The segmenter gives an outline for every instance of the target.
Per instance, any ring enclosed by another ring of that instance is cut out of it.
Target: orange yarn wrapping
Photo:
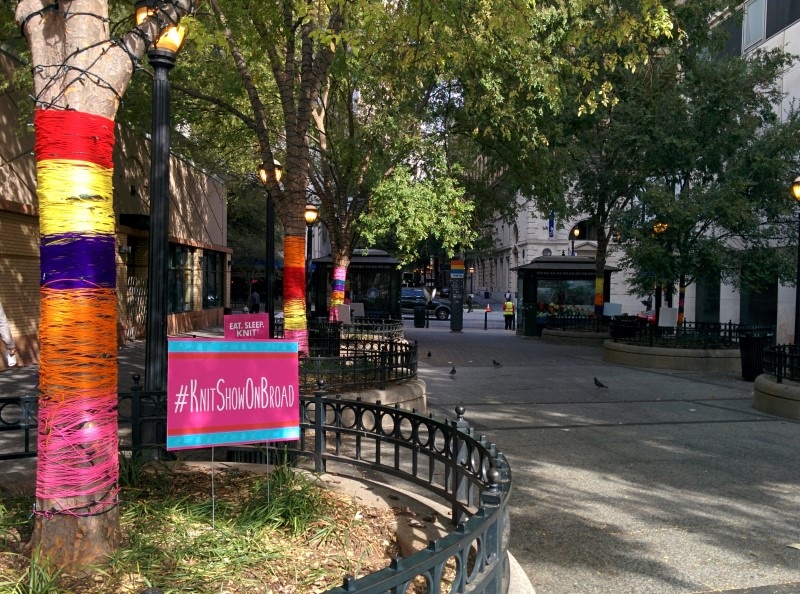
[[[64,392],[63,397],[73,397],[70,392],[81,391],[83,397],[90,397],[94,394],[116,393],[117,383],[116,289],[82,289],[70,291],[51,290],[43,287],[41,291],[41,327],[48,329],[40,335],[40,389],[44,395],[53,395],[57,392]]]
[[[306,318],[305,287],[305,236],[286,236],[284,240],[284,318],[285,338],[298,342],[298,348],[301,353],[308,353],[308,338]]]

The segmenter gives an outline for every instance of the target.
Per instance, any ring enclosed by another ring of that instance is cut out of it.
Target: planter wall
[[[601,347],[609,337],[608,333],[599,333],[545,328],[541,333],[542,342],[552,344],[575,346],[586,346]]]
[[[691,349],[654,347],[627,344],[606,340],[603,344],[603,360],[610,363],[644,368],[695,371],[726,372],[741,373],[741,359],[739,349]]]
[[[800,383],[784,379],[782,383],[778,383],[773,375],[762,374],[755,379],[753,397],[753,408],[759,411],[789,419],[800,420]]]

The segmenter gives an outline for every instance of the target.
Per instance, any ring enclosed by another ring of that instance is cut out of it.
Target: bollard
[[[488,314],[490,310],[489,309],[487,305],[487,308],[484,314],[484,330],[487,330],[488,328]]]

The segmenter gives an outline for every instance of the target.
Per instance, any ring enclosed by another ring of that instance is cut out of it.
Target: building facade
[[[226,189],[223,182],[173,155],[170,164],[170,185],[168,334],[176,334],[221,324],[224,311],[229,305],[230,251],[227,247]],[[39,289],[40,283],[38,206],[32,126],[24,127],[20,122],[20,102],[30,100],[11,91],[0,94],[0,278],[0,297],[18,347],[20,365],[38,362]],[[114,155],[114,206],[116,222],[117,254],[118,343],[143,338],[146,326],[149,201],[150,142],[117,125]],[[0,54],[0,75],[9,77],[14,66]]]

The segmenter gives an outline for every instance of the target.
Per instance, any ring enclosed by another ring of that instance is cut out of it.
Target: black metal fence
[[[358,317],[351,325],[321,319],[309,322],[309,346],[310,356],[300,358],[300,390],[311,393],[321,380],[330,392],[356,391],[367,388],[385,389],[388,384],[402,382],[416,377],[418,363],[416,343],[406,341],[403,337],[403,321],[370,320]]]
[[[360,340],[342,339],[339,344],[339,355],[304,357],[300,359],[300,390],[310,392],[321,381],[334,392],[356,391],[369,388],[385,389],[390,383],[398,383],[416,378],[417,374],[418,358],[416,343],[402,342],[381,342],[371,343]]]
[[[569,330],[600,333],[607,333],[609,330],[609,317],[597,316],[577,315],[562,315],[548,316],[546,320],[545,327],[550,329]]]
[[[775,376],[777,383],[782,383],[783,379],[795,381],[800,381],[800,345],[792,344],[766,345],[763,350],[763,372]]]
[[[744,336],[751,337],[774,331],[772,327],[736,324],[731,322],[725,323],[708,323],[684,321],[674,327],[658,327],[641,318],[623,316],[612,318],[610,325],[610,336],[616,342],[662,347],[698,349],[735,349],[740,347],[740,338]]]
[[[36,395],[11,396],[0,396],[0,435],[4,442],[14,441],[14,437],[18,438],[20,445],[12,450],[0,452],[0,460],[35,457],[37,453],[35,444],[37,427],[38,399]]]

